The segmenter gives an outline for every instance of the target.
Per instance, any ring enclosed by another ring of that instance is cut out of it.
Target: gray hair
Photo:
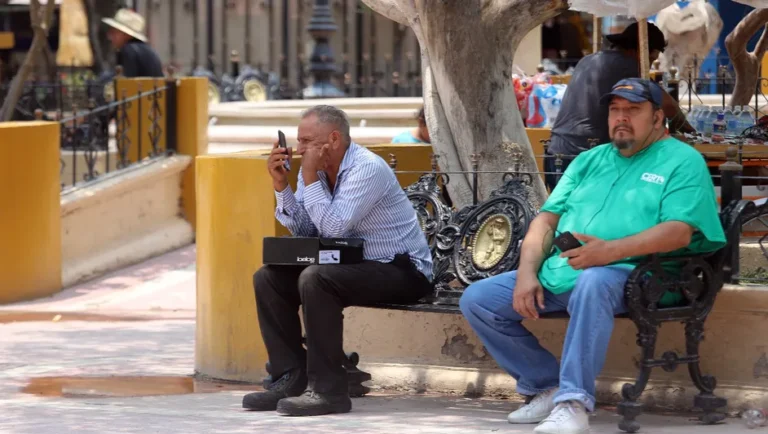
[[[350,125],[346,113],[342,110],[336,107],[328,105],[316,105],[304,111],[301,115],[301,120],[313,115],[316,116],[319,123],[333,125],[340,133],[344,141],[348,146],[351,142],[350,131]]]

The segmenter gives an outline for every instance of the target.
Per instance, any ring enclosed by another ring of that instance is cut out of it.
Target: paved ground
[[[445,396],[411,395],[392,395],[379,391],[372,396],[355,400],[351,414],[313,418],[285,418],[272,413],[252,413],[241,411],[240,401],[246,387],[193,382],[192,377],[194,360],[194,248],[190,247],[66,291],[51,299],[5,307],[0,310],[0,433],[237,433],[241,432],[308,433],[352,432],[357,433],[531,433],[532,426],[513,426],[506,423],[506,413],[519,404],[511,401],[482,400]],[[738,420],[731,419],[725,426],[703,427],[683,416],[646,415],[641,419],[646,433],[725,433],[746,431]],[[593,419],[593,433],[615,433],[617,417],[608,409],[601,409]]]

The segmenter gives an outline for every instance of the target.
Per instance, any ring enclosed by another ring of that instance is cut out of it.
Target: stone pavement
[[[194,260],[194,247],[189,247],[66,291],[50,299],[4,307],[0,315],[0,433],[251,433],[260,432],[287,433],[325,433],[338,432],[375,433],[529,433],[533,426],[513,426],[506,423],[506,415],[519,402],[444,396],[393,393],[377,390],[372,396],[353,400],[353,413],[313,418],[285,418],[272,413],[243,412],[240,405],[244,390],[255,390],[254,386],[212,384],[193,381],[194,359],[194,271],[189,269]],[[727,425],[701,426],[686,416],[644,415],[640,420],[646,433],[732,433],[746,431],[738,419],[729,419]],[[617,418],[609,408],[602,408],[593,419],[592,433],[615,433]]]

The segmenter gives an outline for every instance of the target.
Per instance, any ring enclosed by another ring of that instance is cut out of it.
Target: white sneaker
[[[508,415],[508,422],[512,424],[534,424],[542,421],[552,412],[555,407],[553,400],[554,395],[558,389],[556,388],[537,394],[529,403],[524,405]]]
[[[588,415],[584,407],[580,402],[572,401],[560,402],[548,417],[544,420],[534,429],[534,433],[541,434],[584,434],[589,433],[589,424]]]

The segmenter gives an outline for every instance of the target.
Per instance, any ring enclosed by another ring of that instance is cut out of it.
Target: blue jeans
[[[572,400],[581,401],[590,412],[594,410],[596,377],[603,367],[613,327],[615,314],[626,312],[623,290],[626,281],[631,270],[617,267],[593,267],[585,270],[580,274],[572,291],[556,295],[545,289],[545,309],[539,312],[567,311],[571,316],[566,335],[560,365],[552,354],[541,346],[536,338],[521,324],[523,318],[513,308],[513,291],[516,281],[516,270],[473,283],[465,291],[460,300],[461,311],[500,367],[516,378],[518,394],[533,395],[559,386],[554,403]]]

